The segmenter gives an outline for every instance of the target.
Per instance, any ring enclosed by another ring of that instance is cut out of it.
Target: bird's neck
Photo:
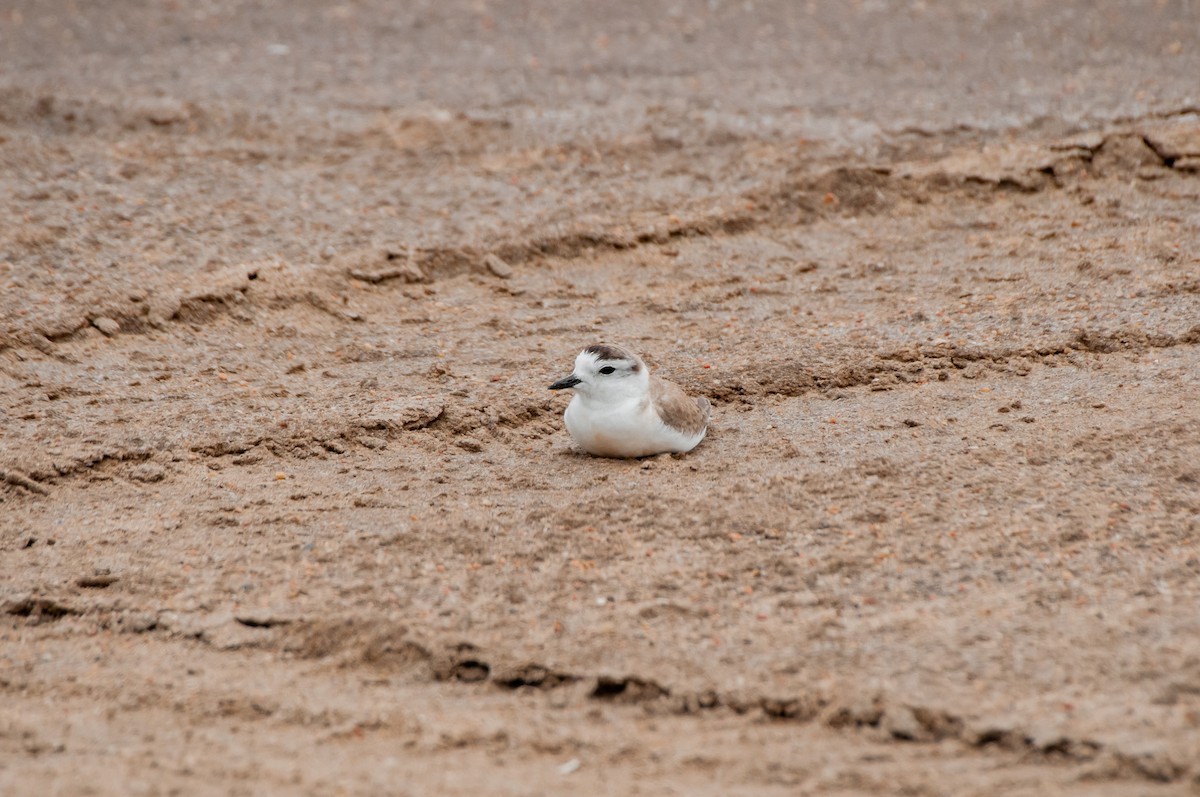
[[[613,409],[637,406],[648,397],[648,391],[643,391],[639,394],[633,393],[607,394],[602,396],[589,395],[578,393],[577,397],[581,405],[591,410]]]

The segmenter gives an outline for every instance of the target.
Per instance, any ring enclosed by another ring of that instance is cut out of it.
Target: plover
[[[666,453],[683,453],[694,449],[705,437],[711,409],[709,401],[705,397],[690,398],[678,385],[650,374],[645,362],[637,355],[621,347],[609,345],[594,345],[586,348],[577,356],[572,374],[549,386],[551,390],[573,389],[575,393],[564,414],[565,425],[573,438],[587,453],[607,457],[630,458]]]

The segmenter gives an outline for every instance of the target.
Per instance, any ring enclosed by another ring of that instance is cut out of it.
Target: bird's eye
[[[608,375],[614,373],[616,369],[611,366],[606,366],[598,370],[600,374]]]

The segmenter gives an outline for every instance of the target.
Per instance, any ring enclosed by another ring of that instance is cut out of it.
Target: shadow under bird
[[[587,347],[577,356],[572,374],[549,385],[551,390],[571,389],[575,393],[564,414],[565,424],[572,437],[584,451],[597,456],[624,458],[644,457],[664,453],[685,453],[696,447],[705,438],[712,407],[705,397],[690,398],[677,384],[650,374],[644,361],[637,354],[618,346],[600,344]]]

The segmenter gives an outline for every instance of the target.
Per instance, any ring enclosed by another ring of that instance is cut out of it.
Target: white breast
[[[583,450],[598,456],[625,458],[648,456],[665,452],[680,453],[689,451],[703,440],[705,432],[694,435],[686,435],[664,424],[646,402],[634,400],[615,405],[599,406],[577,394],[569,404],[564,414],[565,423],[570,434]]]

